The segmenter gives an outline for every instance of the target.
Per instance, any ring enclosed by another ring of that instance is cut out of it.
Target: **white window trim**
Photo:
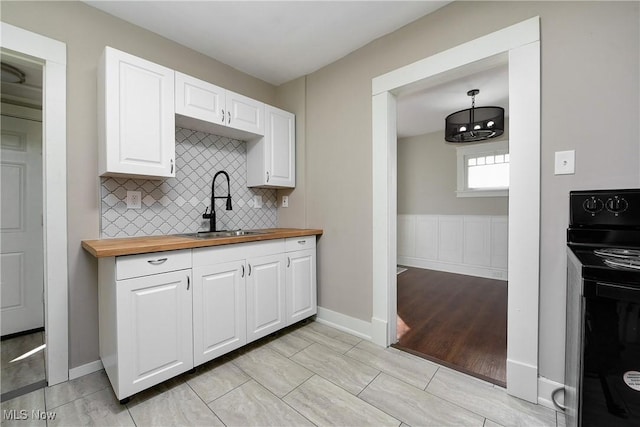
[[[456,146],[457,162],[456,166],[457,170],[457,184],[456,197],[509,197],[509,189],[470,189],[466,188],[466,174],[467,168],[465,158],[471,155],[479,155],[485,153],[489,153],[500,150],[509,150],[509,145],[508,140],[500,141],[486,142],[478,144]]]

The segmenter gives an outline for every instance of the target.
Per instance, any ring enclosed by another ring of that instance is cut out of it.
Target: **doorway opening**
[[[1,340],[2,361],[1,368],[3,401],[45,386],[46,382],[44,354],[45,345],[44,314],[44,265],[42,125],[42,65],[3,50],[0,54],[3,72],[0,90],[2,95],[1,120],[0,168],[1,172],[0,193],[2,199],[0,221],[0,261],[2,269]]]
[[[506,62],[509,70],[510,145],[511,163],[509,199],[508,258],[507,393],[535,403],[538,399],[538,305],[539,283],[540,197],[540,34],[539,17],[535,17],[426,58],[373,79],[372,83],[373,189],[373,293],[372,337],[374,342],[387,346],[396,341],[397,292],[397,115],[397,96],[451,80],[460,72],[481,71]]]
[[[508,68],[506,63],[479,73],[472,73],[427,89],[397,97],[397,239],[398,265],[408,270],[397,274],[397,348],[504,387],[506,383],[507,333],[508,199],[509,188],[508,95]],[[445,118],[451,113],[468,107],[468,92],[474,88],[481,107],[496,106],[504,108],[506,125],[503,135],[471,143],[450,143],[445,140]]]
[[[41,117],[41,173],[40,182],[41,186],[40,203],[25,200],[13,207],[12,214],[31,211],[38,212],[42,235],[40,239],[42,248],[41,273],[39,273],[44,289],[40,293],[40,307],[44,306],[44,328],[43,335],[46,348],[40,348],[34,353],[44,353],[45,381],[50,386],[69,380],[68,339],[68,298],[66,175],[66,44],[0,21],[0,51],[3,57],[10,57],[39,68],[42,72]],[[3,102],[3,113],[8,113],[10,108],[18,117],[17,110],[22,106],[27,119],[31,118],[27,112],[32,106],[27,103],[7,108]],[[2,180],[12,172],[14,176],[20,173],[3,167]],[[5,272],[3,258],[2,289],[5,298]],[[40,267],[29,264],[25,270],[36,270]],[[5,213],[5,195],[3,194],[3,216]],[[6,138],[3,133],[3,145]],[[2,241],[6,240],[3,232]],[[3,362],[5,357],[3,345]],[[3,218],[2,225],[6,225]]]

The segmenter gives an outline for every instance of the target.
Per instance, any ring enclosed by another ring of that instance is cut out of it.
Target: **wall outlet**
[[[141,209],[141,192],[139,191],[127,191],[126,201],[127,209]]]
[[[287,208],[289,206],[288,197],[289,196],[282,196],[282,205],[280,205],[284,208]]]
[[[263,204],[262,197],[261,195],[254,195],[253,202],[253,207],[254,209],[258,209],[262,208]]]

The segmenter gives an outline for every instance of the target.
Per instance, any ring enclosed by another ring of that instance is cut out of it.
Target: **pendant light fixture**
[[[445,140],[449,142],[458,143],[477,142],[502,135],[504,131],[504,108],[495,106],[483,107],[475,107],[475,97],[480,91],[478,88],[467,91],[467,95],[472,97],[472,105],[470,109],[463,110],[453,113],[446,117],[445,122]]]

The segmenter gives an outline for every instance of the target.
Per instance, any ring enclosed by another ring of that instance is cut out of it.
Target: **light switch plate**
[[[287,208],[289,206],[288,197],[289,196],[282,196],[282,206],[283,208]]]
[[[262,208],[263,204],[262,196],[260,195],[254,195],[253,200],[253,207],[254,209],[258,209]]]
[[[555,175],[574,174],[575,172],[575,150],[565,151],[555,152]]]
[[[141,209],[141,192],[139,191],[127,191],[126,200],[127,209]]]

